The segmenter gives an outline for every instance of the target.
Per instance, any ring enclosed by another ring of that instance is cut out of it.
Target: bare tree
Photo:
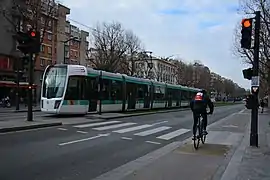
[[[123,69],[125,69],[127,70],[127,74],[132,76],[138,73],[136,72],[142,70],[140,69],[136,68],[136,64],[141,64],[140,61],[145,61],[139,55],[140,52],[143,52],[143,46],[141,41],[138,36],[135,35],[133,31],[129,30],[125,31],[125,42],[127,46],[126,53],[126,57],[122,63],[120,64],[123,65]]]
[[[192,86],[193,82],[192,76],[193,78],[193,72],[194,70],[192,64],[187,64],[180,60],[175,60],[174,63],[175,61],[176,68],[175,75],[177,84],[188,86]]]
[[[120,23],[116,22],[108,23],[103,22],[105,23],[100,24],[98,23],[95,28],[93,32],[92,30],[92,35],[93,47],[95,50],[94,58],[89,58],[90,61],[94,64],[95,68],[111,72],[121,72],[122,68],[122,63],[126,57],[126,54],[128,47],[125,40],[126,40],[125,31]]]
[[[269,39],[270,31],[270,5],[269,1],[263,0],[241,0],[240,3],[240,12],[246,14],[255,13],[255,11],[260,10],[261,12],[261,22],[260,43],[260,47],[259,72],[261,79],[267,83],[269,89],[270,85],[270,43]],[[233,53],[238,57],[242,59],[244,63],[250,64],[253,65],[253,55],[254,51],[252,50],[242,49],[240,45],[240,36],[241,38],[240,30],[240,26],[237,26],[236,29],[235,36],[235,40],[233,48]],[[267,89],[266,87],[265,90]]]
[[[16,31],[25,31],[31,28],[37,31],[40,31],[41,36],[41,40],[40,41],[42,45],[44,38],[44,37],[48,28],[52,26],[53,22],[54,19],[57,14],[57,3],[55,3],[55,0],[25,0],[27,1],[12,0],[12,8],[8,9],[3,8],[1,12],[6,19],[6,20],[10,22],[13,28],[12,32],[16,33]]]

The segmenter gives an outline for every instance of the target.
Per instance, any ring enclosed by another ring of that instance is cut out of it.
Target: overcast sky
[[[132,29],[137,36],[142,40],[147,50],[151,51],[157,56],[163,56],[167,57],[172,55],[183,58],[187,62],[191,62],[195,60],[199,60],[213,71],[225,77],[232,79],[241,86],[245,88],[250,88],[250,82],[243,79],[242,73],[242,69],[246,67],[241,60],[233,56],[231,51],[232,47],[234,30],[237,24],[241,22],[242,16],[237,13],[238,5],[238,0],[113,0],[62,0],[61,2],[71,9],[70,19],[75,20],[90,27],[94,27],[97,22],[104,22],[119,21],[127,29]],[[90,31],[85,27],[83,27],[76,23],[72,22],[73,24],[78,26],[85,30]]]

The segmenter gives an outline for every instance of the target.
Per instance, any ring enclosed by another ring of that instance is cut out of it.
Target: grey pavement
[[[259,143],[259,147],[251,147],[249,143],[250,131],[250,123],[246,131],[245,137],[241,144],[236,151],[221,180],[266,180],[270,179],[270,172],[269,170],[270,164],[270,113],[269,108],[264,114],[259,113],[259,122],[258,120],[259,126],[258,135]]]
[[[13,106],[9,108],[5,108],[1,107],[0,109],[0,113],[7,113],[22,112],[26,112],[28,111],[28,107],[23,105],[20,105],[19,110],[18,109],[17,111],[15,106]],[[40,107],[38,104],[37,106],[33,106],[33,111],[41,111]]]
[[[148,163],[143,163],[137,162],[132,167],[129,163],[119,168],[111,171],[96,178],[95,180],[143,180],[161,180],[188,179],[192,180],[203,179],[220,179],[231,156],[242,140],[244,135],[245,130],[248,124],[248,120],[243,118],[242,112],[240,113],[234,113],[221,120],[214,123],[209,126],[209,134],[207,137],[206,144],[202,145],[198,151],[194,150],[192,142],[190,138],[185,141],[185,143],[180,144],[173,149],[157,159]],[[127,173],[119,173],[127,166],[131,167],[125,170]],[[149,154],[144,157],[150,156],[154,155]],[[140,163],[140,166],[136,165]]]
[[[192,123],[193,123],[191,111],[180,111],[174,112],[122,118],[110,120],[94,119],[88,117],[60,119],[69,123],[56,127],[0,134],[0,142],[1,146],[0,151],[0,178],[5,180],[14,179],[57,180],[55,179],[76,180],[93,179],[108,174],[110,175],[112,171],[116,174],[128,170],[125,174],[127,177],[135,166],[140,169],[142,164],[146,165],[150,162],[154,160],[158,161],[171,151],[174,150],[175,156],[181,152],[189,153],[192,148],[180,149],[179,145],[190,141]],[[229,115],[239,112],[243,109],[243,105],[236,105],[217,108],[215,112],[209,119],[209,124],[222,121],[227,121]],[[227,146],[233,146],[241,136],[239,133],[224,133],[222,144],[230,142],[234,143],[231,145],[220,145],[219,151],[214,153],[219,155],[215,160],[217,163],[222,161],[220,154],[227,151]],[[214,148],[206,145],[201,147],[202,158],[207,153],[211,152]],[[190,162],[194,160],[187,158],[181,160],[183,167],[180,168],[186,169],[184,162]],[[210,131],[208,141],[217,141],[211,135]],[[186,143],[184,147],[189,147],[191,143]],[[210,150],[203,150],[203,147]],[[174,156],[170,159],[177,159]],[[133,162],[133,165],[126,165]],[[113,171],[118,168],[119,171]],[[163,148],[167,149],[164,152]],[[231,139],[237,139],[233,141]],[[124,169],[120,168],[124,166]]]

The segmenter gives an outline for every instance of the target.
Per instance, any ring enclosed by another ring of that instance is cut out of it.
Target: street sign
[[[251,80],[251,86],[259,86],[259,76],[253,76]]]
[[[255,93],[256,93],[259,87],[252,87],[252,91]]]

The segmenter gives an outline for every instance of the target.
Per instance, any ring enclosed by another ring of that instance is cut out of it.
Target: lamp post
[[[72,40],[76,40],[79,38],[77,37],[72,37],[72,38],[65,40],[67,41],[62,41],[64,45],[64,64],[66,64],[65,48],[66,44],[66,43]]]

